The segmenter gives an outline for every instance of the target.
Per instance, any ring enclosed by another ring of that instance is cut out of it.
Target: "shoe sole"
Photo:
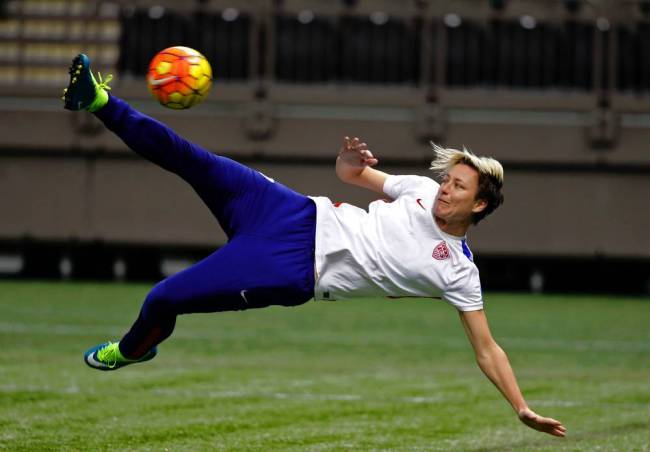
[[[64,102],[65,100],[64,108],[73,111],[78,111],[83,109],[83,101],[76,98],[77,90],[77,81],[84,71],[88,71],[89,69],[90,62],[87,56],[83,54],[78,54],[73,60],[69,68],[70,80],[68,86],[64,91]]]

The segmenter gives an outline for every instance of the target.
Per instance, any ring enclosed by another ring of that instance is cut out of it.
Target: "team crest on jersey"
[[[434,258],[437,260],[444,260],[449,258],[450,257],[450,253],[445,241],[442,241],[434,248],[432,256]]]

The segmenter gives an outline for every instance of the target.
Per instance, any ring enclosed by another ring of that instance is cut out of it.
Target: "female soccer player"
[[[240,310],[278,305],[295,306],[314,299],[336,299],[364,296],[443,298],[458,310],[462,324],[475,351],[479,366],[512,406],[521,421],[532,428],[557,436],[565,436],[565,428],[559,421],[537,415],[526,405],[507,357],[491,336],[484,311],[478,272],[465,239],[467,230],[502,204],[503,169],[498,161],[463,151],[437,147],[432,169],[444,176],[440,185],[428,177],[390,175],[372,168],[379,161],[359,138],[345,138],[336,162],[336,173],[342,181],[388,196],[393,202],[377,201],[370,204],[368,211],[346,204],[332,204],[328,198],[304,196],[249,168],[204,150],[176,135],[171,129],[131,108],[126,102],[108,95],[106,82],[97,83],[90,70],[88,58],[82,54],[72,60],[70,85],[64,92],[65,109],[91,111],[135,152],[183,178],[192,186],[218,220],[229,239],[227,244],[194,266],[160,282],[149,293],[133,326],[119,342],[102,343],[83,354],[87,365],[98,370],[112,370],[154,358],[157,345],[172,334],[178,314]]]

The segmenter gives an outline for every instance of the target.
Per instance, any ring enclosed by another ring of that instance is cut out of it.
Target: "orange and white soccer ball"
[[[147,78],[147,83],[149,90],[153,95],[163,106],[174,109],[187,109],[203,101],[208,94],[212,84],[212,69],[206,58],[199,52],[188,47],[176,46],[167,48],[156,54],[150,63]]]

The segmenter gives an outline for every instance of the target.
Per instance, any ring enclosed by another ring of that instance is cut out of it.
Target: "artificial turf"
[[[478,368],[454,309],[443,302],[419,300],[363,300],[309,303],[295,308],[276,307],[242,312],[181,316],[173,336],[159,347],[159,355],[152,361],[112,372],[98,372],[83,365],[82,351],[108,339],[118,339],[136,316],[148,285],[112,284],[13,282],[0,282],[0,449],[17,450],[441,450],[495,451],[518,450],[593,450],[648,451],[650,442],[650,298],[505,294],[485,294],[486,310],[495,338],[509,355],[527,401],[536,412],[562,420],[569,431],[564,440],[530,430],[518,421],[514,413]]]

